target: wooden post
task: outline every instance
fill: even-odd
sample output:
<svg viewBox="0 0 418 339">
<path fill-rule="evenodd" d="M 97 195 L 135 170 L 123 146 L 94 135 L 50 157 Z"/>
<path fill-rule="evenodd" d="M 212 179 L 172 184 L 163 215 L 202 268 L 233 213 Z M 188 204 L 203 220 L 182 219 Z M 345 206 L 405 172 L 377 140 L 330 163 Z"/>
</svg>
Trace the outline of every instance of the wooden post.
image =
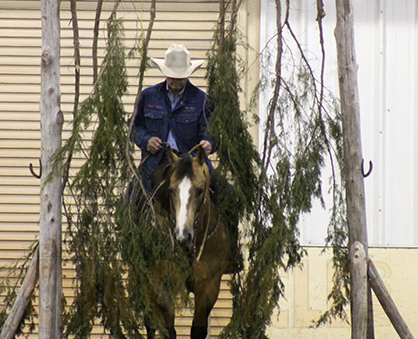
<svg viewBox="0 0 418 339">
<path fill-rule="evenodd" d="M 367 260 L 364 246 L 360 242 L 356 241 L 351 245 L 350 254 L 350 260 L 353 272 L 351 279 L 351 297 L 352 305 L 356 305 L 356 311 L 352 313 L 351 320 L 352 318 L 352 338 L 366 338 L 367 334 L 367 323 L 363 320 L 367 319 L 368 307 L 367 296 L 368 292 L 367 273 Z"/>
<path fill-rule="evenodd" d="M 360 114 L 357 77 L 357 68 L 354 43 L 354 21 L 351 0 L 336 0 L 337 22 L 335 33 L 337 45 L 338 69 L 341 107 L 343 126 L 343 140 L 344 146 L 346 189 L 347 219 L 349 231 L 349 246 L 350 252 L 357 247 L 352 245 L 359 241 L 364 248 L 365 258 L 368 259 L 368 246 L 366 222 L 365 199 L 363 176 L 361 169 L 362 159 L 362 152 L 360 126 Z M 367 314 L 362 317 L 357 316 L 362 313 L 364 304 L 352 294 L 357 293 L 352 287 L 351 294 L 352 339 L 366 339 L 367 330 Z M 351 285 L 367 286 L 367 276 L 362 276 L 352 263 L 350 267 Z M 350 259 L 356 255 L 351 252 Z"/>
<path fill-rule="evenodd" d="M 414 338 L 407 325 L 400 314 L 394 302 L 384 284 L 376 268 L 371 260 L 369 260 L 368 274 L 371 280 L 371 286 L 375 294 L 382 306 L 384 310 L 395 329 L 401 339 L 412 339 Z"/>
<path fill-rule="evenodd" d="M 3 327 L 0 335 L 0 339 L 11 339 L 15 338 L 15 334 L 23 315 L 33 293 L 35 287 L 38 280 L 39 266 L 39 246 L 35 252 L 17 296 L 10 311 L 7 319 Z"/>
<path fill-rule="evenodd" d="M 41 0 L 42 32 L 41 86 L 40 112 L 41 116 L 41 157 L 42 169 L 40 207 L 40 246 L 39 279 L 39 339 L 61 339 L 60 321 L 61 317 L 61 289 L 62 285 L 61 278 L 61 224 L 62 220 L 61 191 L 61 170 L 59 166 L 53 174 L 54 170 L 50 161 L 51 156 L 62 146 L 62 135 L 63 115 L 60 108 L 60 15 L 60 0 Z M 53 176 L 51 180 L 46 180 L 52 172 Z"/>
</svg>

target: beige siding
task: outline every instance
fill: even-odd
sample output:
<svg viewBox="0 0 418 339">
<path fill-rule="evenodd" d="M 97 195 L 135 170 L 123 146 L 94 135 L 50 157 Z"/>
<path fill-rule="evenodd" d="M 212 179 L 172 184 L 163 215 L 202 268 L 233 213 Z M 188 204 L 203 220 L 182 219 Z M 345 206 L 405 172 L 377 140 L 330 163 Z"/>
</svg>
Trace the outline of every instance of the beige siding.
<svg viewBox="0 0 418 339">
<path fill-rule="evenodd" d="M 11 1 L 0 0 L 0 266 L 7 265 L 22 257 L 38 235 L 39 207 L 39 181 L 30 174 L 28 166 L 32 163 L 37 173 L 39 169 L 38 160 L 40 156 L 40 116 L 39 112 L 41 35 L 40 0 L 23 0 Z M 184 43 L 190 51 L 193 58 L 206 59 L 206 54 L 212 43 L 213 31 L 218 15 L 218 1 L 175 1 L 157 1 L 157 14 L 149 50 L 150 56 L 163 58 L 166 48 L 173 43 Z M 61 5 L 61 74 L 62 108 L 67 122 L 64 126 L 63 137 L 67 138 L 69 134 L 74 90 L 74 66 L 71 18 L 69 0 L 62 0 Z M 77 1 L 81 49 L 81 99 L 85 98 L 92 89 L 91 51 L 96 1 Z M 150 1 L 122 1 L 119 7 L 118 17 L 123 19 L 126 37 L 126 48 L 133 48 L 135 40 L 148 25 Z M 211 334 L 215 335 L 228 323 L 231 313 L 231 303 L 228 285 L 223 282 L 222 291 L 211 321 Z M 129 93 L 125 99 L 127 112 L 132 112 L 136 89 L 138 69 L 138 59 L 128 61 Z M 99 59 L 103 58 L 106 32 L 106 23 L 115 2 L 105 0 L 102 13 L 102 22 L 100 26 Z M 68 304 L 72 301 L 73 271 L 68 263 L 63 266 L 64 280 L 63 284 Z M 191 315 L 187 309 L 177 321 L 179 338 L 188 338 Z M 145 87 L 163 80 L 161 74 L 155 69 L 151 69 L 146 72 Z M 205 71 L 204 67 L 192 76 L 192 82 L 205 90 L 206 86 L 204 78 Z M 94 338 L 106 337 L 97 327 Z M 81 160 L 76 158 L 73 164 L 80 166 Z M 3 270 L 0 277 L 6 275 Z"/>
</svg>

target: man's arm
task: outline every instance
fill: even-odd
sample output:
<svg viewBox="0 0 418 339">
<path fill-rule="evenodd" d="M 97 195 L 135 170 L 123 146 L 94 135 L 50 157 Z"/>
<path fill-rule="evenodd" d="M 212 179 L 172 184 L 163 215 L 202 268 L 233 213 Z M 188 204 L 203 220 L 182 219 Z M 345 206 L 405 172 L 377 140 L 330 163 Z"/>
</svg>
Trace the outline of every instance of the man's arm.
<svg viewBox="0 0 418 339">
<path fill-rule="evenodd" d="M 215 143 L 210 137 L 207 132 L 207 127 L 209 123 L 214 107 L 213 102 L 207 97 L 205 97 L 202 115 L 199 122 L 200 129 L 199 134 L 200 140 L 200 144 L 204 149 L 207 156 L 215 152 L 216 150 Z"/>
<path fill-rule="evenodd" d="M 143 92 L 140 99 L 138 103 L 136 116 L 134 117 L 133 130 L 132 135 L 133 133 L 133 138 L 134 142 L 141 150 L 146 151 L 148 147 L 149 142 L 152 137 L 147 131 L 145 127 L 144 107 L 145 105 L 145 96 Z"/>
</svg>

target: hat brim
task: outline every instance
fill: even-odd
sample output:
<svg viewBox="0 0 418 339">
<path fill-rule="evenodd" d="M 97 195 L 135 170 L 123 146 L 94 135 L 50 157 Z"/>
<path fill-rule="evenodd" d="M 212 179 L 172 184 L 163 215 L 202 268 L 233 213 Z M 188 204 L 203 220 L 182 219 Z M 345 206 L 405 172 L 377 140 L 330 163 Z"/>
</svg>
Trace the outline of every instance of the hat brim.
<svg viewBox="0 0 418 339">
<path fill-rule="evenodd" d="M 173 78 L 187 78 L 192 74 L 199 68 L 201 67 L 204 62 L 204 60 L 195 60 L 191 61 L 191 65 L 189 67 L 185 68 L 177 68 L 167 67 L 164 62 L 164 59 L 159 59 L 151 58 L 151 60 L 155 65 L 166 77 Z"/>
</svg>

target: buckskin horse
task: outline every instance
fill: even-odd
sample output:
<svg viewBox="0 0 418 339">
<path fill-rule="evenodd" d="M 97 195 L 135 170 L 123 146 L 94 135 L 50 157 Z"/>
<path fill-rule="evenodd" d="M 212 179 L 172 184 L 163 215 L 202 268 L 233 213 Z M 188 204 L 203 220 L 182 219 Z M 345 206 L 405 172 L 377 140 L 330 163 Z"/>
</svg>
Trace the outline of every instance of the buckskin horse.
<svg viewBox="0 0 418 339">
<path fill-rule="evenodd" d="M 210 176 L 208 168 L 205 162 L 205 154 L 203 148 L 199 147 L 195 158 L 188 154 L 177 156 L 169 147 L 166 151 L 168 163 L 158 166 L 151 175 L 154 188 L 156 185 L 155 200 L 167 211 L 173 225 L 172 234 L 174 243 L 182 248 L 182 253 L 189 257 L 194 272 L 192 281 L 186 282 L 188 292 L 192 292 L 194 296 L 194 313 L 191 331 L 191 339 L 203 339 L 207 337 L 208 317 L 218 298 L 222 275 L 234 272 L 231 260 L 231 237 L 230 232 L 226 224 L 222 219 L 215 205 L 210 197 Z M 164 324 L 169 339 L 176 339 L 176 332 L 174 328 L 175 312 L 173 303 L 167 302 L 167 298 L 156 298 L 155 302 L 162 312 Z M 147 339 L 153 339 L 156 332 L 147 326 Z"/>
</svg>

